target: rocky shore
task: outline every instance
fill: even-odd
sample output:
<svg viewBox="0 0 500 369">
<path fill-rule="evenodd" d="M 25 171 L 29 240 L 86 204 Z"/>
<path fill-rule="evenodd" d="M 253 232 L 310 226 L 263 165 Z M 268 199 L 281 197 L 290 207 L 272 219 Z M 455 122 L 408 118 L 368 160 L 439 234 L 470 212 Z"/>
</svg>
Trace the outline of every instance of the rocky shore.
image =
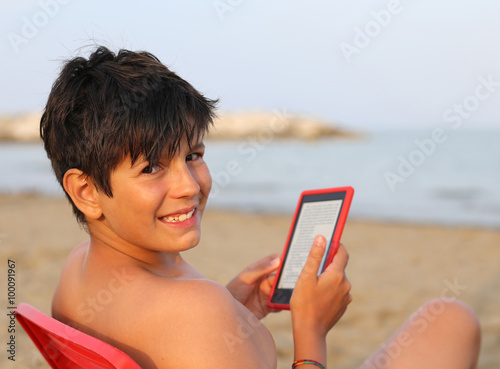
<svg viewBox="0 0 500 369">
<path fill-rule="evenodd" d="M 295 115 L 277 110 L 268 112 L 264 111 L 223 112 L 219 114 L 214 127 L 208 137 L 209 139 L 224 140 L 237 140 L 255 137 L 264 140 L 276 138 L 312 140 L 328 138 L 355 138 L 360 134 L 338 127 L 335 123 L 312 117 Z M 30 142 L 39 140 L 39 125 L 41 114 L 34 112 L 23 114 L 13 115 L 0 117 L 0 141 L 15 141 Z"/>
</svg>

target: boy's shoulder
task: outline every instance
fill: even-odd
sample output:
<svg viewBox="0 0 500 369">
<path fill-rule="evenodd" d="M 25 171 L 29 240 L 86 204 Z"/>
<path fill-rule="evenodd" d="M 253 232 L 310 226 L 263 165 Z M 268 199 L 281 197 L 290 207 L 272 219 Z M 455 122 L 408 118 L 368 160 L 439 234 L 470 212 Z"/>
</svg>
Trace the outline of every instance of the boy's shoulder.
<svg viewBox="0 0 500 369">
<path fill-rule="evenodd" d="M 173 277 L 166 277 L 159 275 L 133 263 L 123 263 L 104 259 L 90 262 L 88 253 L 89 241 L 85 241 L 74 248 L 68 257 L 62 271 L 58 287 L 54 296 L 53 307 L 55 315 L 69 316 L 83 326 L 94 326 L 95 321 L 104 316 L 110 311 L 124 313 L 123 309 L 138 312 L 136 322 L 153 315 L 169 317 L 174 314 L 165 314 L 169 312 L 179 314 L 186 311 L 201 314 L 207 313 L 218 314 L 225 310 L 238 310 L 237 303 L 227 289 L 219 283 L 206 279 L 199 272 L 189 273 L 181 273 Z"/>
<path fill-rule="evenodd" d="M 162 367 L 157 365 L 164 360 L 186 368 L 186 354 L 190 357 L 189 363 L 203 363 L 212 358 L 234 356 L 235 364 L 243 356 L 248 356 L 249 363 L 256 359 L 258 348 L 250 341 L 263 335 L 267 337 L 267 331 L 253 315 L 234 299 L 228 290 L 220 284 L 201 277 L 187 278 L 165 278 L 139 267 L 110 262 L 97 266 L 92 270 L 83 270 L 82 266 L 87 256 L 88 243 L 83 243 L 75 248 L 69 256 L 62 274 L 60 284 L 54 298 L 53 309 L 54 316 L 112 344 L 128 353 L 143 365 L 150 359 L 155 363 L 152 367 Z M 149 359 L 142 356 L 145 351 Z"/>
<path fill-rule="evenodd" d="M 225 287 L 216 282 L 205 279 L 176 280 L 167 284 L 163 281 L 159 281 L 157 286 L 162 292 L 149 296 L 144 296 L 146 310 L 135 310 L 141 317 L 136 323 L 135 332 L 140 332 L 135 338 L 133 346 L 149 353 L 156 364 L 168 361 L 170 367 L 198 368 L 203 367 L 219 367 L 262 368 L 267 367 L 266 362 L 273 354 L 264 353 L 263 344 L 270 348 L 274 348 L 274 342 L 268 331 L 253 314 L 236 301 Z M 225 362 L 223 366 L 219 361 L 222 357 Z"/>
</svg>

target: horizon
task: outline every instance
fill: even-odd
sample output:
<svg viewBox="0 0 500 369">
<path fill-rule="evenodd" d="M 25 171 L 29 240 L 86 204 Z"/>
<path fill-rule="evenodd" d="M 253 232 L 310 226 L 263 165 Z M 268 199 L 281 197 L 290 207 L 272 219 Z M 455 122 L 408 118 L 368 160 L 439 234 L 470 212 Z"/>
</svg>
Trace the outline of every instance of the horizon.
<svg viewBox="0 0 500 369">
<path fill-rule="evenodd" d="M 494 36 L 500 34 L 500 3 L 489 0 L 474 2 L 444 0 L 438 4 L 427 0 L 416 3 L 396 0 L 382 1 L 360 0 L 354 3 L 332 4 L 325 0 L 314 6 L 297 1 L 279 1 L 269 4 L 225 0 L 166 3 L 150 0 L 140 4 L 130 1 L 100 3 L 94 0 L 83 3 L 68 0 L 8 1 L 2 2 L 0 21 L 3 37 L 0 42 L 5 57 L 0 60 L 2 93 L 0 101 L 0 115 L 41 110 L 60 67 L 60 61 L 79 54 L 88 56 L 89 44 L 100 43 L 115 51 L 121 48 L 149 51 L 207 96 L 220 99 L 219 109 L 223 111 L 286 110 L 296 114 L 316 117 L 337 123 L 341 127 L 369 131 L 375 129 L 433 127 L 451 128 L 455 126 L 491 128 L 500 127 L 500 40 Z"/>
</svg>

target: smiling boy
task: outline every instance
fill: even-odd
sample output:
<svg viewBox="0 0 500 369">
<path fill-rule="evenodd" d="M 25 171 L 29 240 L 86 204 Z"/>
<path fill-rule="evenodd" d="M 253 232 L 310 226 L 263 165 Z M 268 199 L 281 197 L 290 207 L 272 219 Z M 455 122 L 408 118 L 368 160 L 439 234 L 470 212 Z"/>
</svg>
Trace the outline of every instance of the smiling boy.
<svg viewBox="0 0 500 369">
<path fill-rule="evenodd" d="M 190 85 L 165 67 L 151 54 L 122 51 L 116 56 L 105 48 L 98 48 L 88 59 L 76 58 L 67 63 L 53 87 L 41 123 L 41 134 L 55 173 L 73 206 L 74 214 L 90 233 L 90 240 L 76 247 L 67 258 L 53 302 L 54 317 L 112 344 L 126 352 L 144 368 L 217 367 L 222 357 L 227 367 L 276 368 L 276 353 L 271 335 L 257 318 L 267 314 L 266 301 L 272 273 L 278 266 L 276 255 L 265 258 L 241 275 L 227 288 L 206 279 L 180 256 L 180 252 L 193 248 L 200 242 L 201 221 L 211 187 L 211 176 L 203 159 L 205 148 L 202 138 L 212 122 L 215 101 L 206 99 Z M 237 344 L 241 331 L 252 333 L 242 344 Z M 232 295 L 230 290 L 241 297 L 241 304 Z"/>
<path fill-rule="evenodd" d="M 55 318 L 97 337 L 123 350 L 145 369 L 184 368 L 277 368 L 277 355 L 272 336 L 259 320 L 270 312 L 266 304 L 279 261 L 276 255 L 267 256 L 245 269 L 225 287 L 206 278 L 182 258 L 181 253 L 198 245 L 201 235 L 201 222 L 211 187 L 211 176 L 203 158 L 205 149 L 203 138 L 212 123 L 216 101 L 206 98 L 150 54 L 122 50 L 117 55 L 100 46 L 88 59 L 78 57 L 67 62 L 52 89 L 41 121 L 40 132 L 55 173 L 73 207 L 77 219 L 88 231 L 90 239 L 74 248 L 66 261 L 53 301 L 52 312 Z M 326 366 L 326 335 L 342 316 L 351 300 L 350 285 L 345 274 L 348 256 L 342 245 L 332 263 L 318 278 L 317 273 L 325 248 L 325 239 L 319 235 L 315 240 L 291 299 L 291 312 L 296 366 L 309 368 Z M 389 347 L 402 334 L 412 339 L 412 346 L 402 348 L 398 356 L 379 365 L 384 349 L 379 349 L 362 368 L 474 368 L 479 346 L 477 322 L 469 309 L 458 303 L 443 302 L 443 312 L 422 333 L 412 324 L 422 313 L 416 313 L 384 347 Z M 431 352 L 444 341 L 447 347 Z"/>
</svg>

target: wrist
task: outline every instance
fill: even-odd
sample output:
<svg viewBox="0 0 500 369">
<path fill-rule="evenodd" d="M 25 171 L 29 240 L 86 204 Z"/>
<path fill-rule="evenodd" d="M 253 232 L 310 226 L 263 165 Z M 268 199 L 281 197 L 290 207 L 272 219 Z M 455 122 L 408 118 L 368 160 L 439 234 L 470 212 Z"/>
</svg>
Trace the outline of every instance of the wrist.
<svg viewBox="0 0 500 369">
<path fill-rule="evenodd" d="M 300 366 L 305 365 L 304 369 L 309 368 L 313 368 L 313 367 L 322 369 L 326 369 L 326 366 L 319 362 L 314 360 L 306 359 L 304 360 L 296 360 L 292 365 L 292 369 L 294 369 Z"/>
<path fill-rule="evenodd" d="M 326 334 L 320 329 L 313 324 L 304 321 L 296 322 L 292 316 L 292 321 L 294 345 L 294 360 L 314 360 L 326 366 Z M 311 367 L 315 367 L 312 365 L 300 366 L 305 369 Z"/>
<path fill-rule="evenodd" d="M 325 340 L 328 332 L 320 321 L 320 319 L 314 317 L 313 314 L 296 314 L 292 311 L 291 317 L 292 321 L 292 327 L 294 336 L 297 334 L 302 334 L 306 333 L 307 335 L 317 337 L 316 339 Z"/>
</svg>

